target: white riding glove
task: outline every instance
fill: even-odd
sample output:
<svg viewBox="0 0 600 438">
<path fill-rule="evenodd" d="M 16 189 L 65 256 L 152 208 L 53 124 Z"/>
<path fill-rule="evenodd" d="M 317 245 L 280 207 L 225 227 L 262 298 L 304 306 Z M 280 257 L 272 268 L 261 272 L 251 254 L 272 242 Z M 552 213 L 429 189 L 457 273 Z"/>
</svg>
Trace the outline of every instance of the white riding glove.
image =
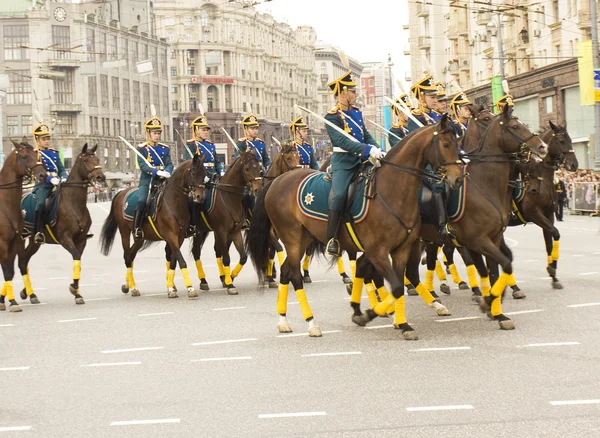
<svg viewBox="0 0 600 438">
<path fill-rule="evenodd" d="M 385 157 L 386 153 L 379 148 L 380 147 L 375 146 L 371 146 L 371 148 L 369 152 L 369 156 L 375 159 L 379 160 Z"/>
<path fill-rule="evenodd" d="M 67 181 L 67 177 L 61 177 L 60 180 L 61 184 L 62 183 Z"/>
<path fill-rule="evenodd" d="M 168 179 L 171 175 L 168 171 L 160 170 L 156 172 L 156 175 L 160 177 Z"/>
<path fill-rule="evenodd" d="M 58 185 L 60 181 L 59 178 L 55 177 L 54 177 L 50 179 L 50 183 L 54 185 L 55 186 L 57 186 Z"/>
</svg>

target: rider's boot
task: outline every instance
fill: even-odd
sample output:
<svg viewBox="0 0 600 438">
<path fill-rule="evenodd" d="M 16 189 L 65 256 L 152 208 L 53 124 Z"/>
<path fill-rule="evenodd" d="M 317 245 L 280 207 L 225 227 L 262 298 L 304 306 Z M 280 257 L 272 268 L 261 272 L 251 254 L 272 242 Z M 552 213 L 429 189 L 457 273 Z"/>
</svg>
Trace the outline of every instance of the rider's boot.
<svg viewBox="0 0 600 438">
<path fill-rule="evenodd" d="M 329 255 L 341 256 L 341 250 L 339 242 L 337 238 L 338 231 L 342 216 L 342 212 L 337 210 L 329 210 L 328 213 L 327 236 L 328 241 L 327 242 L 326 251 Z"/>
</svg>

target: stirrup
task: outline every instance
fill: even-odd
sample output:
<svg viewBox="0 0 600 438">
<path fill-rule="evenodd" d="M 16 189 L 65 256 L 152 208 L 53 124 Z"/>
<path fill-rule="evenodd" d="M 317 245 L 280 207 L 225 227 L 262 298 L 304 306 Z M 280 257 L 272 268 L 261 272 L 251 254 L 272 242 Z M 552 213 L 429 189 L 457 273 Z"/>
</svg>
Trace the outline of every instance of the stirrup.
<svg viewBox="0 0 600 438">
<path fill-rule="evenodd" d="M 328 254 L 340 257 L 341 255 L 340 246 L 339 241 L 335 238 L 331 238 L 328 242 L 326 246 L 326 251 Z"/>
<path fill-rule="evenodd" d="M 448 223 L 445 224 L 445 225 L 438 230 L 438 234 L 442 237 L 446 237 L 452 239 L 456 239 L 456 236 L 454 228 Z"/>
<path fill-rule="evenodd" d="M 34 242 L 37 244 L 44 244 L 46 243 L 45 239 L 45 235 L 41 232 L 37 232 L 34 237 Z"/>
<path fill-rule="evenodd" d="M 198 232 L 197 226 L 195 225 L 188 225 L 187 234 L 187 236 L 196 236 L 196 235 Z"/>
<path fill-rule="evenodd" d="M 244 218 L 241 229 L 244 230 L 249 230 L 250 226 L 250 221 L 246 218 Z"/>
<path fill-rule="evenodd" d="M 133 235 L 135 240 L 141 240 L 144 238 L 144 234 L 143 231 L 140 226 L 139 228 L 137 228 L 133 231 Z"/>
</svg>

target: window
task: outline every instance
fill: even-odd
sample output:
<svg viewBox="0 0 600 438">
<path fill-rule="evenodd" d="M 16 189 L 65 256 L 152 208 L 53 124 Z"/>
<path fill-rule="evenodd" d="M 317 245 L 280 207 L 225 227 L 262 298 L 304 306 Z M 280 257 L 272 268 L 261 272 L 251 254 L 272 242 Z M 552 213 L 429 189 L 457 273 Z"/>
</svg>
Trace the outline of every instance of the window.
<svg viewBox="0 0 600 438">
<path fill-rule="evenodd" d="M 107 43 L 108 61 L 112 61 L 117 59 L 117 48 L 118 50 L 117 43 L 117 36 L 115 35 L 108 35 L 107 38 Z"/>
<path fill-rule="evenodd" d="M 24 115 L 20 117 L 22 118 L 21 119 L 22 135 L 29 135 L 32 133 L 33 127 L 33 117 L 30 115 Z"/>
<path fill-rule="evenodd" d="M 133 41 L 131 43 L 131 64 L 133 67 L 138 60 L 139 60 L 138 43 Z"/>
<path fill-rule="evenodd" d="M 7 116 L 7 134 L 10 138 L 10 136 L 15 136 L 20 135 L 19 125 L 19 121 L 18 116 Z"/>
<path fill-rule="evenodd" d="M 99 32 L 97 36 L 96 43 L 96 50 L 99 54 L 99 58 L 100 62 L 103 62 L 107 60 L 106 48 L 107 42 L 106 38 L 106 34 L 102 32 Z"/>
<path fill-rule="evenodd" d="M 202 10 L 200 16 L 200 25 L 203 26 L 207 26 L 208 24 L 209 16 L 207 11 L 206 10 Z"/>
<path fill-rule="evenodd" d="M 173 101 L 172 102 L 172 110 L 175 111 L 179 111 L 179 101 L 175 100 Z"/>
<path fill-rule="evenodd" d="M 259 97 L 259 88 L 256 88 L 255 92 L 256 90 L 256 97 Z"/>
<path fill-rule="evenodd" d="M 4 58 L 6 61 L 13 60 L 24 60 L 29 58 L 28 49 L 21 48 L 22 45 L 29 45 L 29 28 L 27 24 L 22 25 L 5 25 L 3 29 L 4 33 L 3 45 L 4 49 Z"/>
<path fill-rule="evenodd" d="M 161 113 L 163 117 L 167 116 L 169 111 L 168 110 L 168 87 L 164 86 L 163 86 L 161 92 L 161 96 L 160 100 L 161 104 Z"/>
<path fill-rule="evenodd" d="M 71 135 L 75 133 L 75 117 L 68 115 L 62 115 L 60 118 L 59 123 L 56 125 L 55 130 L 57 134 L 67 135 Z"/>
<path fill-rule="evenodd" d="M 187 75 L 195 75 L 195 67 L 193 66 L 188 66 L 187 69 Z M 207 69 L 207 75 L 210 74 L 210 69 Z"/>
<path fill-rule="evenodd" d="M 141 110 L 140 109 L 141 104 L 140 97 L 140 85 L 139 81 L 133 81 L 133 91 L 132 89 L 133 97 L 133 112 L 136 113 Z"/>
<path fill-rule="evenodd" d="M 121 121 L 118 119 L 113 119 L 113 126 L 114 132 L 113 130 L 115 137 L 122 135 L 121 134 Z"/>
<path fill-rule="evenodd" d="M 8 72 L 9 75 L 10 87 L 7 92 L 7 104 L 31 104 L 32 101 L 31 96 L 32 95 L 31 88 L 31 77 L 29 76 L 30 72 L 27 70 L 12 70 Z"/>
<path fill-rule="evenodd" d="M 148 45 L 146 44 L 142 44 L 141 47 L 141 51 L 140 60 L 147 60 L 148 58 Z"/>
<path fill-rule="evenodd" d="M 109 108 L 108 107 L 109 100 L 108 81 L 108 76 L 106 75 L 100 75 L 101 95 L 101 107 Z"/>
<path fill-rule="evenodd" d="M 545 108 L 546 115 L 547 114 L 549 114 L 553 112 L 553 98 L 552 96 L 548 96 L 544 98 Z"/>
<path fill-rule="evenodd" d="M 113 109 L 120 109 L 120 95 L 119 78 L 117 77 L 112 77 L 112 81 L 111 79 L 112 85 L 112 100 L 113 106 L 112 104 Z"/>
<path fill-rule="evenodd" d="M 74 71 L 70 70 L 65 72 L 65 76 L 64 80 L 59 80 L 53 81 L 54 85 L 54 102 L 58 104 L 73 104 L 73 72 Z"/>
<path fill-rule="evenodd" d="M 142 108 L 144 116 L 148 115 L 150 111 L 150 85 L 148 84 L 143 84 L 143 98 L 142 102 L 143 108 Z"/>
<path fill-rule="evenodd" d="M 178 85 L 172 85 L 171 88 L 171 93 L 176 94 L 178 93 Z"/>
<path fill-rule="evenodd" d="M 210 112 L 214 111 L 218 111 L 219 102 L 218 101 L 218 89 L 213 85 L 212 85 L 208 87 L 207 92 L 207 97 L 208 111 Z"/>
<path fill-rule="evenodd" d="M 176 51 L 174 50 L 169 50 L 169 55 L 170 59 L 176 59 L 177 55 Z"/>
<path fill-rule="evenodd" d="M 152 49 L 151 47 L 151 59 L 152 65 L 155 71 L 158 73 L 159 69 L 158 66 L 158 49 L 157 47 L 153 47 Z"/>
<path fill-rule="evenodd" d="M 166 50 L 161 50 L 160 55 L 160 66 L 161 67 L 156 70 L 160 70 L 160 75 L 164 77 L 168 76 L 168 69 L 167 54 L 167 50 L 165 49 Z"/>
<path fill-rule="evenodd" d="M 156 107 L 157 112 L 158 111 L 160 110 L 159 105 L 160 101 L 159 94 L 159 85 L 153 85 L 152 88 L 152 94 L 151 103 L 154 103 Z"/>
<path fill-rule="evenodd" d="M 130 83 L 128 79 L 123 79 L 122 81 L 123 95 L 123 108 L 126 112 L 131 110 L 131 100 Z"/>
<path fill-rule="evenodd" d="M 171 76 L 177 76 L 177 67 L 171 67 Z"/>
<path fill-rule="evenodd" d="M 91 52 L 95 52 L 95 30 L 90 28 L 86 29 L 86 48 L 87 56 L 86 54 L 87 61 L 93 61 L 95 60 L 95 56 L 96 55 Z"/>
<path fill-rule="evenodd" d="M 69 49 L 71 48 L 70 39 L 70 26 L 58 26 L 52 25 L 52 41 L 54 51 L 54 59 L 70 59 L 71 55 Z M 58 49 L 64 49 L 64 51 L 59 50 L 55 50 Z"/>
<path fill-rule="evenodd" d="M 121 49 L 120 59 L 125 60 L 125 65 L 120 69 L 127 70 L 128 70 L 129 55 L 128 44 L 127 39 L 122 39 L 121 42 L 120 51 Z"/>
</svg>

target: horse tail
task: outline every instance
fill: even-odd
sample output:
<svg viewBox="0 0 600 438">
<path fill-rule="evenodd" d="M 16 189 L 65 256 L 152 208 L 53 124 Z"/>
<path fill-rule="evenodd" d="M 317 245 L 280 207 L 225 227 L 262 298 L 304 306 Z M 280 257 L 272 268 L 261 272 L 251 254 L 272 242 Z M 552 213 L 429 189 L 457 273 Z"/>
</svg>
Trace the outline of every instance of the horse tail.
<svg viewBox="0 0 600 438">
<path fill-rule="evenodd" d="M 118 196 L 115 196 L 112 201 L 111 206 L 110 212 L 103 225 L 100 236 L 101 249 L 101 253 L 106 256 L 108 256 L 111 250 L 116 234 L 118 228 L 118 224 L 116 218 L 115 210 L 115 206 Z"/>
<path fill-rule="evenodd" d="M 310 257 L 312 260 L 316 255 L 317 257 L 322 256 L 326 256 L 326 251 L 325 253 L 326 246 L 320 240 L 316 239 L 313 240 L 313 241 L 308 247 L 306 251 L 306 255 Z"/>
<path fill-rule="evenodd" d="M 246 250 L 249 255 L 257 273 L 260 285 L 262 285 L 269 260 L 269 249 L 271 245 L 271 232 L 272 224 L 265 207 L 265 198 L 271 185 L 269 185 L 261 191 L 257 199 L 253 210 L 250 228 L 246 234 L 245 243 Z"/>
</svg>

